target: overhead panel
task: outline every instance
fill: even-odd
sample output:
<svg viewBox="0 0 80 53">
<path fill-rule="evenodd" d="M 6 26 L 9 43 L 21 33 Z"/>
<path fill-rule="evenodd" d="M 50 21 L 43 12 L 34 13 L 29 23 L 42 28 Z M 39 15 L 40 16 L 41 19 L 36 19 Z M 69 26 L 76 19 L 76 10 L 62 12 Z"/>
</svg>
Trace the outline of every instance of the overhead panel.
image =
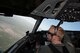
<svg viewBox="0 0 80 53">
<path fill-rule="evenodd" d="M 31 14 L 34 16 L 37 15 L 35 16 L 40 16 L 48 18 L 52 18 L 65 21 L 72 22 L 76 21 L 80 21 L 80 17 L 79 19 L 80 15 L 80 1 L 78 0 L 45 0 L 42 4 L 33 11 L 32 12 Z"/>
</svg>

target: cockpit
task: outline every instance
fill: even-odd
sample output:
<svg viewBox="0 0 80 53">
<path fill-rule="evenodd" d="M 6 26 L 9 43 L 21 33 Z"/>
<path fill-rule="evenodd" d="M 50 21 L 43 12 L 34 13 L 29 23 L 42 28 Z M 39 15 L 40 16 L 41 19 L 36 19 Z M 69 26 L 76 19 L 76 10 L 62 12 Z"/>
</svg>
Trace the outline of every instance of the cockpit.
<svg viewBox="0 0 80 53">
<path fill-rule="evenodd" d="M 35 52 L 37 43 L 40 45 L 45 45 L 49 43 L 47 40 L 47 36 L 46 35 L 47 31 L 51 25 L 55 25 L 57 27 L 62 26 L 65 31 L 67 38 L 66 40 L 72 42 L 76 49 L 76 53 L 80 53 L 80 48 L 79 44 L 80 46 L 79 40 L 80 42 L 80 17 L 79 19 L 80 15 L 80 0 L 34 0 L 36 1 L 32 0 L 6 0 L 8 1 L 4 0 L 1 0 L 0 3 L 0 32 L 1 38 L 0 36 L 1 41 L 0 44 L 0 48 L 2 48 L 3 52 L 8 53 L 33 53 Z M 6 45 L 8 46 L 3 46 Z M 69 38 L 70 36 L 70 40 Z M 10 37 L 7 37 L 8 36 Z M 17 41 L 14 41 L 15 40 Z M 1 43 L 2 42 L 4 43 Z"/>
</svg>

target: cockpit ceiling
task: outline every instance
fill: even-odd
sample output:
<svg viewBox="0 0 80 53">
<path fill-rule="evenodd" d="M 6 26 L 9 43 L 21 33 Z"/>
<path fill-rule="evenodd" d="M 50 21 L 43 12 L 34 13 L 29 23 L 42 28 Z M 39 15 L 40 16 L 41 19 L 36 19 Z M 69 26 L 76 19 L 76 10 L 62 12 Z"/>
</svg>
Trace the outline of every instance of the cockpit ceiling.
<svg viewBox="0 0 80 53">
<path fill-rule="evenodd" d="M 6 13 L 3 15 L 8 16 L 12 16 L 13 14 L 18 15 L 27 16 L 31 16 L 35 18 L 35 19 L 39 19 L 45 17 L 46 18 L 55 19 L 71 22 L 80 21 L 80 17 L 79 19 L 80 15 L 80 0 L 0 0 L 0 13 Z"/>
<path fill-rule="evenodd" d="M 28 16 L 30 13 L 31 12 L 45 0 L 0 0 L 0 14 L 5 13 L 6 16 L 12 16 L 13 14 L 18 15 L 24 16 Z"/>
</svg>

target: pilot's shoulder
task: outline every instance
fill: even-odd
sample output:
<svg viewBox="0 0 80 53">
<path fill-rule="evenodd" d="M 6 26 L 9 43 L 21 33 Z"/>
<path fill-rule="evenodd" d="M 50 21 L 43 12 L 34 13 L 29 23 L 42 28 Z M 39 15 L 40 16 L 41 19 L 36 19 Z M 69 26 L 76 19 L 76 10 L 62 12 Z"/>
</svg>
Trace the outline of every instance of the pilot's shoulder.
<svg viewBox="0 0 80 53">
<path fill-rule="evenodd" d="M 52 53 L 52 52 L 48 46 L 49 45 L 43 45 L 45 46 L 41 46 L 39 49 L 39 52 L 37 53 Z"/>
<path fill-rule="evenodd" d="M 49 48 L 48 45 L 43 45 L 45 46 L 41 46 L 40 49 L 45 49 Z"/>
</svg>

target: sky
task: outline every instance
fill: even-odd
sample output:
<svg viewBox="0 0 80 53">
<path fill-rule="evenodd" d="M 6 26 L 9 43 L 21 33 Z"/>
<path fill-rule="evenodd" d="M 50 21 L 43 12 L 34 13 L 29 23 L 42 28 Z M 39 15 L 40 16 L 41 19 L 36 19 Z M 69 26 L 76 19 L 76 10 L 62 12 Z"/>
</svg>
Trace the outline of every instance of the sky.
<svg viewBox="0 0 80 53">
<path fill-rule="evenodd" d="M 64 30 L 70 30 L 70 31 L 80 31 L 80 22 L 63 22 L 63 24 L 61 24 L 61 26 Z M 56 20 L 54 19 L 52 20 L 52 19 L 45 19 L 43 20 L 42 24 L 41 24 L 42 26 L 40 26 L 43 30 L 46 30 L 49 29 L 49 28 L 51 25 L 55 25 L 56 26 L 59 23 L 59 20 Z M 44 26 L 44 27 L 43 27 Z"/>
<path fill-rule="evenodd" d="M 62 22 L 64 23 L 60 26 L 65 30 L 78 31 L 80 31 L 80 22 Z M 43 19 L 43 20 L 39 28 L 41 28 L 38 30 L 42 29 L 40 30 L 48 30 L 51 25 L 55 25 L 56 26 L 59 22 L 59 20 L 51 19 Z M 35 24 L 36 20 L 30 17 L 29 19 L 29 17 L 21 16 L 14 15 L 14 17 L 18 18 L 16 17 L 24 19 L 24 21 L 26 21 L 30 23 Z"/>
<path fill-rule="evenodd" d="M 65 30 L 76 31 L 80 31 L 80 22 L 63 22 L 63 24 L 61 24 L 61 27 Z M 51 19 L 43 19 L 43 20 L 39 28 L 42 30 L 48 30 L 51 25 L 55 25 L 56 26 L 59 22 L 59 20 Z M 30 17 L 29 19 L 29 17 L 19 16 L 17 17 L 19 17 L 24 19 L 29 22 L 33 24 L 35 24 L 36 20 Z M 14 15 L 16 18 L 17 16 L 18 15 Z"/>
</svg>

